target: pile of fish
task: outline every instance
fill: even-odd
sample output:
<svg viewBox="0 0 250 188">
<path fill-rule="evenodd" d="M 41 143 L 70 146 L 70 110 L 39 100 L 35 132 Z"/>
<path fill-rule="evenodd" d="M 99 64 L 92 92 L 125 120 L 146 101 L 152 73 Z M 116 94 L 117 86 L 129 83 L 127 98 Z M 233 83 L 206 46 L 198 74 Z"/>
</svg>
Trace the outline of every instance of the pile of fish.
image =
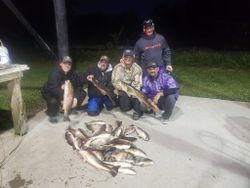
<svg viewBox="0 0 250 188">
<path fill-rule="evenodd" d="M 115 125 L 111 125 L 102 120 L 93 120 L 85 123 L 87 129 L 69 127 L 66 129 L 65 136 L 67 142 L 72 148 L 78 152 L 85 162 L 86 162 L 97 169 L 106 171 L 114 177 L 119 173 L 134 175 L 137 173 L 133 168 L 134 166 L 138 166 L 142 167 L 152 165 L 155 163 L 147 157 L 146 153 L 135 145 L 137 138 L 147 141 L 150 139 L 148 133 L 141 128 L 135 125 L 124 126 L 121 121 L 116 120 Z"/>
</svg>

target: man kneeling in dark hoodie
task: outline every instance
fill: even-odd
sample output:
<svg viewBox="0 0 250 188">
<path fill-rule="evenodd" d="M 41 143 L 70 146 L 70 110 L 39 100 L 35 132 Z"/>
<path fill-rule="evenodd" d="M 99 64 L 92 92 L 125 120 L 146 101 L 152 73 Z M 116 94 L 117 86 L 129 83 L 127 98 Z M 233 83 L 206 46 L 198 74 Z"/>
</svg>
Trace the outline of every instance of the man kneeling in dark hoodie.
<svg viewBox="0 0 250 188">
<path fill-rule="evenodd" d="M 48 80 L 42 88 L 42 89 L 41 93 L 47 104 L 47 110 L 46 112 L 49 117 L 49 121 L 52 123 L 56 123 L 58 122 L 57 115 L 63 103 L 64 91 L 65 85 L 65 81 L 68 80 L 70 81 L 74 89 L 74 98 L 72 108 L 80 106 L 86 96 L 86 94 L 82 88 L 78 74 L 72 68 L 73 61 L 72 60 L 69 56 L 65 56 L 59 63 L 55 65 L 55 66 L 50 73 L 48 77 Z"/>
<path fill-rule="evenodd" d="M 100 60 L 98 61 L 96 65 L 88 69 L 82 76 L 82 84 L 87 83 L 88 87 L 88 91 L 87 89 L 89 100 L 88 98 L 87 111 L 88 115 L 92 116 L 96 116 L 99 115 L 103 108 L 105 106 L 108 111 L 112 109 L 112 108 L 116 106 L 116 100 L 117 96 L 114 93 L 114 86 L 113 86 L 111 81 L 112 69 L 113 69 L 111 63 L 110 65 L 109 58 L 106 56 L 101 56 Z M 93 79 L 94 79 L 100 84 L 107 89 L 109 95 L 96 87 L 94 83 L 93 84 Z"/>
</svg>

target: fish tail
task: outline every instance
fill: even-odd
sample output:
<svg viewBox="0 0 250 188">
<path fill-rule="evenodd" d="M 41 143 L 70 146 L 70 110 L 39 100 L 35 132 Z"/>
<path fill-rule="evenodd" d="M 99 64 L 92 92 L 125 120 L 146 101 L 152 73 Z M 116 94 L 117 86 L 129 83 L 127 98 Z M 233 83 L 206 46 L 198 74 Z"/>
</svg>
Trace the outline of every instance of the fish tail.
<svg viewBox="0 0 250 188">
<path fill-rule="evenodd" d="M 115 177 L 117 175 L 118 171 L 118 169 L 121 167 L 119 166 L 114 166 L 112 167 L 110 172 L 113 177 Z"/>
<path fill-rule="evenodd" d="M 70 120 L 69 116 L 64 116 L 64 121 L 70 121 Z"/>
</svg>

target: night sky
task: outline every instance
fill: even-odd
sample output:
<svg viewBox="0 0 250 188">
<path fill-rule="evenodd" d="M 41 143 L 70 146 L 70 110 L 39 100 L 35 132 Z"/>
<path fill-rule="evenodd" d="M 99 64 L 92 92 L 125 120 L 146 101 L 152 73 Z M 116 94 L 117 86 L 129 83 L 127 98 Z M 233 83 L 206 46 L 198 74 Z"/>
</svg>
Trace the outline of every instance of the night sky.
<svg viewBox="0 0 250 188">
<path fill-rule="evenodd" d="M 219 49 L 233 49 L 238 50 L 250 48 L 250 1 L 239 0 L 235 1 L 229 0 L 172 0 L 136 1 L 128 0 L 124 1 L 110 0 L 105 1 L 101 0 L 93 0 L 89 1 L 77 0 L 66 0 L 68 26 L 70 46 L 79 45 L 104 44 L 114 41 L 114 37 L 121 31 L 118 41 L 119 45 L 134 45 L 142 30 L 142 20 L 151 18 L 155 21 L 157 31 L 166 37 L 171 47 L 181 48 L 192 47 L 201 47 Z M 49 45 L 56 45 L 56 34 L 53 0 L 12 0 L 16 7 L 39 34 Z M 0 20 L 1 24 L 0 33 L 0 38 L 11 43 L 34 45 L 35 41 L 33 37 L 14 15 L 5 4 L 1 0 L 0 5 Z"/>
</svg>

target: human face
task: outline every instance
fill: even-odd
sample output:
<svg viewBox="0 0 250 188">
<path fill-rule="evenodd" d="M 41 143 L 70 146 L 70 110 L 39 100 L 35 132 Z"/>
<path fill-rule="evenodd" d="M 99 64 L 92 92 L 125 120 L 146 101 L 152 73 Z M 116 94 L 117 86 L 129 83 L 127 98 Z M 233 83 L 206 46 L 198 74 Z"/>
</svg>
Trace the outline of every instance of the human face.
<svg viewBox="0 0 250 188">
<path fill-rule="evenodd" d="M 149 26 L 145 28 L 144 27 L 143 32 L 148 36 L 152 36 L 153 35 L 155 30 L 154 26 Z"/>
<path fill-rule="evenodd" d="M 60 63 L 60 66 L 66 75 L 71 69 L 72 65 L 72 64 L 73 63 Z"/>
<path fill-rule="evenodd" d="M 155 78 L 156 77 L 157 77 L 159 71 L 159 67 L 151 67 L 147 69 L 147 71 L 150 76 Z"/>
<path fill-rule="evenodd" d="M 109 64 L 106 60 L 101 60 L 99 64 L 100 66 L 101 71 L 104 71 L 108 68 Z"/>
<path fill-rule="evenodd" d="M 124 59 L 124 63 L 126 67 L 131 67 L 134 59 L 132 56 L 125 56 Z"/>
</svg>

